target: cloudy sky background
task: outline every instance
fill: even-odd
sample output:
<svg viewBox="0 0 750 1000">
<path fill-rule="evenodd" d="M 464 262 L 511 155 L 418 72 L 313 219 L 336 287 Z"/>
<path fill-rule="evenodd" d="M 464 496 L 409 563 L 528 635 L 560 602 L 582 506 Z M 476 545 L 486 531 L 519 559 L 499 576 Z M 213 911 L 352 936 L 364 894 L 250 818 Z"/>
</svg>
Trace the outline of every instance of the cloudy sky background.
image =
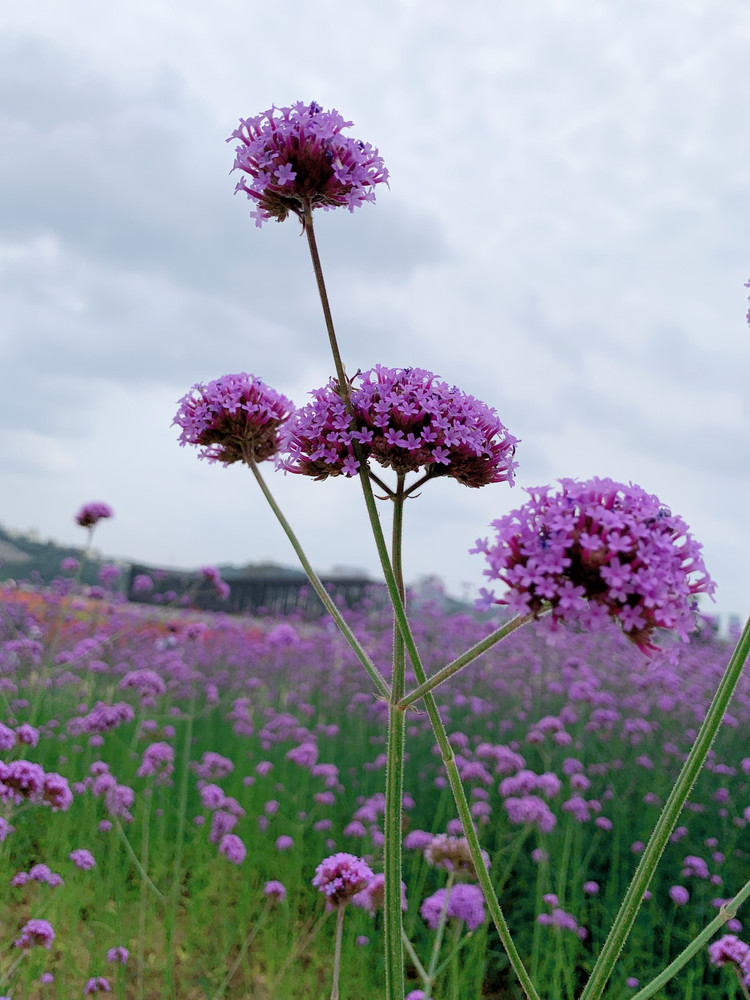
<svg viewBox="0 0 750 1000">
<path fill-rule="evenodd" d="M 392 175 L 373 207 L 317 215 L 317 234 L 348 370 L 381 364 L 426 367 L 493 406 L 520 443 L 518 486 L 470 490 L 452 482 L 432 483 L 407 510 L 407 577 L 438 573 L 455 594 L 482 584 L 482 562 L 467 551 L 493 518 L 524 502 L 523 486 L 596 475 L 639 483 L 687 519 L 718 585 L 719 612 L 750 611 L 750 391 L 750 335 L 745 318 L 750 270 L 750 4 L 745 0 L 532 0 L 468 0 L 460 10 L 444 0 L 384 0 L 376 7 L 337 0 L 265 3 L 129 0 L 110 6 L 95 0 L 39 0 L 5 9 L 0 25 L 0 523 L 67 542 L 84 541 L 71 518 L 82 502 L 99 498 L 113 505 L 117 517 L 99 528 L 96 546 L 111 555 L 171 565 L 272 560 L 293 564 L 287 544 L 246 470 L 209 465 L 176 444 L 175 405 L 192 384 L 238 370 L 254 373 L 299 403 L 331 373 L 311 268 L 295 221 L 255 229 L 247 200 L 233 197 L 232 146 L 224 143 L 240 117 L 302 98 L 337 108 L 356 124 L 351 133 L 378 146 Z M 377 570 L 355 482 L 312 483 L 268 469 L 273 487 L 320 571 L 343 565 Z"/>
</svg>

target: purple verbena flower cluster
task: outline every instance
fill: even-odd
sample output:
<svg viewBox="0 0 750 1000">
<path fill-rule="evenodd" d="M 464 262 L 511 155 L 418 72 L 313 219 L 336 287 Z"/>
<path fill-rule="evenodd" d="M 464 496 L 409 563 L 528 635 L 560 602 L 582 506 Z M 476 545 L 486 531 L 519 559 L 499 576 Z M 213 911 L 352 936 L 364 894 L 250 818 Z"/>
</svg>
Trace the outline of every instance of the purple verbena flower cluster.
<svg viewBox="0 0 750 1000">
<path fill-rule="evenodd" d="M 114 515 L 112 508 L 104 502 L 95 501 L 83 505 L 76 515 L 75 520 L 79 526 L 89 528 L 93 528 L 100 520 L 110 518 Z"/>
<path fill-rule="evenodd" d="M 501 423 L 494 409 L 442 381 L 426 369 L 397 369 L 379 365 L 352 378 L 350 411 L 340 394 L 335 381 L 311 393 L 314 401 L 298 411 L 285 430 L 285 449 L 290 455 L 282 464 L 285 469 L 320 479 L 338 475 L 354 476 L 360 467 L 354 446 L 364 458 L 372 457 L 383 466 L 404 474 L 424 469 L 428 477 L 449 476 L 468 486 L 477 487 L 496 482 L 513 482 L 514 452 L 517 441 Z"/>
<path fill-rule="evenodd" d="M 199 446 L 201 450 L 199 456 L 213 462 L 219 461 L 226 465 L 241 461 L 248 464 L 269 459 L 277 452 L 279 445 L 279 428 L 288 418 L 293 409 L 292 402 L 251 375 L 241 373 L 224 376 L 205 385 L 198 383 L 179 401 L 179 409 L 172 423 L 182 428 L 179 440 L 181 446 L 188 444 Z"/>
<path fill-rule="evenodd" d="M 52 926 L 48 921 L 41 919 L 31 919 L 22 927 L 20 936 L 14 943 L 15 947 L 26 949 L 36 946 L 44 947 L 49 950 L 55 938 L 55 933 Z"/>
<path fill-rule="evenodd" d="M 358 893 L 365 889 L 374 876 L 372 870 L 360 857 L 344 852 L 340 852 L 323 860 L 317 867 L 311 884 L 322 892 L 331 906 L 339 906 L 349 901 Z"/>
<path fill-rule="evenodd" d="M 363 203 L 375 201 L 374 185 L 387 182 L 388 172 L 377 150 L 369 145 L 342 134 L 343 130 L 351 127 L 335 109 L 325 111 L 313 101 L 309 105 L 300 101 L 290 107 L 272 108 L 252 118 L 240 119 L 240 125 L 226 141 L 239 140 L 233 169 L 244 172 L 235 190 L 244 192 L 256 204 L 252 216 L 259 228 L 268 219 L 285 220 L 291 212 L 304 221 L 305 209 L 347 207 L 351 211 Z"/>
<path fill-rule="evenodd" d="M 26 760 L 16 760 L 6 764 L 0 760 L 0 802 L 7 802 L 18 805 L 25 801 L 42 803 L 51 807 L 53 811 L 66 811 L 72 803 L 73 796 L 66 778 L 55 772 L 45 772 L 40 765 Z"/>
<path fill-rule="evenodd" d="M 750 946 L 730 933 L 723 936 L 708 946 L 709 961 L 718 967 L 730 964 L 735 966 L 744 986 L 750 986 Z"/>
<path fill-rule="evenodd" d="M 496 541 L 479 540 L 474 551 L 484 553 L 488 561 L 487 577 L 506 583 L 511 595 L 497 602 L 507 604 L 516 613 L 538 615 L 549 606 L 555 619 L 593 629 L 610 618 L 619 623 L 627 636 L 643 651 L 652 650 L 651 638 L 656 628 L 674 629 L 684 641 L 695 625 L 693 601 L 698 593 L 712 594 L 714 587 L 707 574 L 700 553 L 700 546 L 691 536 L 684 521 L 664 507 L 657 498 L 636 486 L 596 478 L 583 482 L 562 478 L 559 492 L 545 486 L 527 490 L 531 499 L 521 508 L 494 522 Z"/>
</svg>

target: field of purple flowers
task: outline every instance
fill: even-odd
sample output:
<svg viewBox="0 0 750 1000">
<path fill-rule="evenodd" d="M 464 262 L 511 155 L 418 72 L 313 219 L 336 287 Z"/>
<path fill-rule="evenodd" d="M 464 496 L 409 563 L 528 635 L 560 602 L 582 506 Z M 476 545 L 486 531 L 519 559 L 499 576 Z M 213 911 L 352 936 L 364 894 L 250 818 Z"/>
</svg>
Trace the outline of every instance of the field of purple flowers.
<svg viewBox="0 0 750 1000">
<path fill-rule="evenodd" d="M 382 871 L 382 816 L 387 711 L 349 647 L 328 621 L 253 619 L 129 605 L 106 591 L 82 594 L 69 579 L 45 589 L 7 586 L 0 590 L 0 878 L 6 887 L 0 902 L 0 995 L 22 1000 L 108 993 L 121 998 L 312 998 L 329 991 L 336 924 L 313 880 L 323 859 L 342 851 L 362 859 L 376 878 L 345 912 L 340 997 L 378 998 L 383 963 L 376 874 Z M 646 657 L 617 630 L 574 633 L 543 619 L 521 630 L 438 689 L 437 697 L 513 936 L 545 998 L 572 1000 L 592 967 L 652 826 L 687 753 L 732 649 L 708 624 L 687 644 L 672 642 Z M 461 831 L 426 714 L 410 710 L 404 799 L 407 966 L 418 990 L 417 962 L 434 973 L 433 999 L 516 998 L 519 990 L 461 857 Z M 663 860 L 606 996 L 626 998 L 667 964 L 750 875 L 750 758 L 746 734 L 750 718 L 750 686 L 744 678 Z M 413 610 L 415 637 L 429 672 L 497 627 L 497 619 L 427 605 Z M 706 951 L 657 996 L 694 1000 L 740 996 L 732 969 L 712 966 Z M 352 615 L 353 628 L 378 667 L 389 676 L 393 622 L 373 603 Z M 737 919 L 726 929 L 750 942 Z"/>
</svg>

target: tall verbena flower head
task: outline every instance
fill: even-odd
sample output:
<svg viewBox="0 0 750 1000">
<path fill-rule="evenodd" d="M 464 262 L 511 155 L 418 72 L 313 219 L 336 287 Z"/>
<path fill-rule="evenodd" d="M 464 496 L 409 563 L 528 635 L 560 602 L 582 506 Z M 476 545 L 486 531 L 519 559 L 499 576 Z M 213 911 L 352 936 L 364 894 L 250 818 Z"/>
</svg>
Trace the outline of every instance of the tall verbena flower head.
<svg viewBox="0 0 750 1000">
<path fill-rule="evenodd" d="M 179 401 L 179 409 L 173 422 L 183 429 L 179 439 L 180 446 L 191 444 L 201 447 L 200 457 L 227 465 L 240 461 L 250 464 L 251 459 L 258 462 L 271 458 L 279 449 L 279 429 L 293 411 L 293 405 L 289 400 L 250 374 L 242 373 L 224 376 L 205 385 L 198 383 Z"/>
<path fill-rule="evenodd" d="M 355 453 L 355 441 L 361 454 L 400 474 L 424 470 L 428 477 L 449 476 L 468 486 L 477 487 L 496 482 L 513 482 L 514 453 L 517 442 L 500 421 L 494 409 L 442 381 L 432 373 L 422 369 L 377 367 L 353 377 L 351 384 L 351 412 L 339 394 L 335 380 L 311 394 L 314 401 L 296 412 L 285 433 L 286 470 L 322 479 L 335 475 L 355 476 L 360 465 Z"/>
<path fill-rule="evenodd" d="M 694 613 L 695 595 L 714 592 L 700 554 L 701 547 L 691 536 L 684 521 L 664 507 L 656 497 L 635 486 L 597 478 L 583 482 L 562 478 L 559 492 L 548 486 L 526 490 L 531 498 L 523 507 L 492 523 L 497 533 L 493 544 L 481 539 L 473 551 L 484 553 L 489 565 L 484 574 L 509 586 L 510 595 L 496 602 L 507 604 L 514 612 L 538 614 L 549 606 L 556 620 L 592 627 L 610 618 L 620 624 L 625 634 L 643 651 L 656 648 L 649 642 L 656 628 L 674 629 L 684 641 L 695 626 Z"/>
<path fill-rule="evenodd" d="M 366 888 L 374 876 L 372 870 L 360 857 L 344 852 L 340 852 L 323 860 L 316 869 L 312 884 L 322 892 L 331 906 L 338 906 L 346 903 L 356 894 Z"/>
<path fill-rule="evenodd" d="M 256 206 L 252 214 L 259 228 L 268 219 L 285 220 L 291 211 L 303 221 L 305 209 L 347 207 L 351 211 L 363 203 L 375 201 L 374 185 L 388 181 L 388 172 L 377 150 L 370 145 L 342 134 L 343 130 L 352 127 L 336 110 L 325 111 L 315 101 L 308 104 L 299 101 L 290 107 L 270 109 L 252 118 L 240 119 L 240 125 L 226 141 L 239 140 L 233 169 L 244 172 L 234 191 L 244 191 Z"/>
<path fill-rule="evenodd" d="M 106 503 L 95 501 L 83 505 L 76 515 L 75 520 L 78 525 L 88 528 L 92 528 L 101 520 L 113 517 L 113 509 Z"/>
</svg>

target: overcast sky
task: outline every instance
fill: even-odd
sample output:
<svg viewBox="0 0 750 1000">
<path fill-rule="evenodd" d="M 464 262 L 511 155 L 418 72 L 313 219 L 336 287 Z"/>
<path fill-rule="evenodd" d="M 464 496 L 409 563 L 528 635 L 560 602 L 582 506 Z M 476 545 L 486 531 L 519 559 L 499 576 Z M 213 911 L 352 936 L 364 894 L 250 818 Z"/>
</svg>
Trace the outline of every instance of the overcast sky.
<svg viewBox="0 0 750 1000">
<path fill-rule="evenodd" d="M 471 490 L 452 481 L 431 483 L 407 509 L 406 577 L 437 573 L 456 594 L 482 585 L 482 560 L 467 551 L 493 519 L 524 502 L 522 487 L 593 474 L 638 483 L 687 519 L 719 587 L 716 610 L 749 612 L 750 335 L 745 318 L 750 270 L 750 4 L 745 0 L 529 0 L 469 0 L 459 9 L 445 0 L 279 2 L 124 0 L 119 5 L 90 0 L 5 6 L 0 28 L 0 523 L 67 542 L 84 542 L 71 518 L 81 503 L 99 498 L 114 506 L 116 518 L 100 527 L 95 545 L 110 555 L 172 565 L 272 560 L 292 564 L 293 555 L 246 469 L 210 465 L 177 444 L 176 401 L 195 383 L 238 371 L 253 373 L 301 404 L 332 372 L 306 248 L 295 220 L 256 229 L 245 197 L 233 197 L 232 146 L 224 142 L 241 118 L 301 99 L 336 108 L 356 125 L 351 134 L 377 145 L 392 175 L 373 207 L 317 215 L 317 234 L 348 371 L 380 364 L 427 368 L 494 407 L 520 443 L 518 485 Z M 356 482 L 314 483 L 268 470 L 271 484 L 320 571 L 343 565 L 377 571 Z"/>
</svg>

